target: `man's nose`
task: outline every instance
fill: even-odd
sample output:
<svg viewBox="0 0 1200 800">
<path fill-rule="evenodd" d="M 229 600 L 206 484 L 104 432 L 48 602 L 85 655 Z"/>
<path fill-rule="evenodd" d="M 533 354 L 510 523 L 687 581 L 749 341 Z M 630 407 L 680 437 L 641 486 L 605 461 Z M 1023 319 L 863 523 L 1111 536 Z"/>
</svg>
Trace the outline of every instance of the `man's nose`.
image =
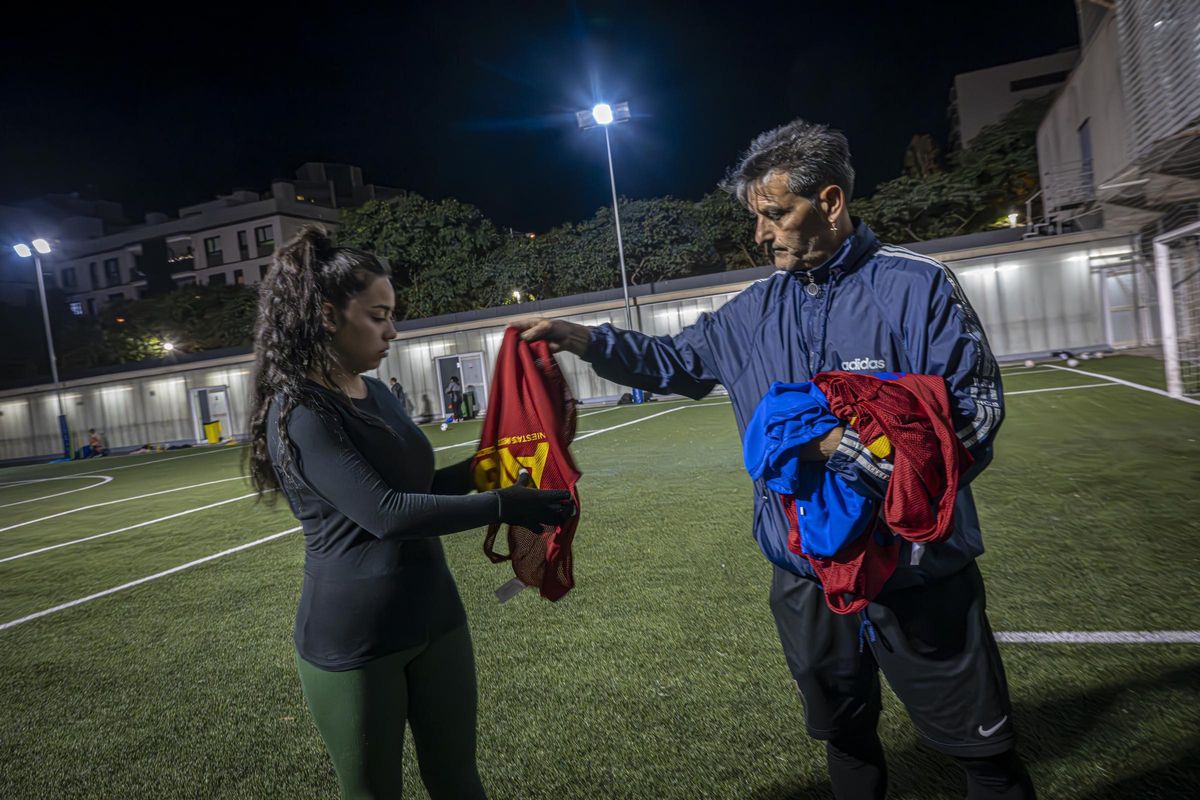
<svg viewBox="0 0 1200 800">
<path fill-rule="evenodd" d="M 755 235 L 755 242 L 761 245 L 771 241 L 773 237 L 770 227 L 766 220 L 760 217 L 756 222 Z"/>
</svg>

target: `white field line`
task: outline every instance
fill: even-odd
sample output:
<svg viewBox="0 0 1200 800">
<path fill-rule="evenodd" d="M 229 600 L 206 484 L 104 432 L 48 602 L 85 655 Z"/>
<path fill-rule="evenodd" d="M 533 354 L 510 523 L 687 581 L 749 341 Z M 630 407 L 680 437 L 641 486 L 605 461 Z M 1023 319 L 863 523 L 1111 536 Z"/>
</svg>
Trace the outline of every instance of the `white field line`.
<svg viewBox="0 0 1200 800">
<path fill-rule="evenodd" d="M 1001 371 L 1001 376 L 1005 378 L 1044 373 L 1049 373 L 1053 371 L 1048 368 L 1030 368 L 1030 369 L 1011 371 Z"/>
<path fill-rule="evenodd" d="M 1070 390 L 1109 387 L 1116 386 L 1119 384 L 1109 383 L 1096 383 L 1094 384 L 1089 384 L 1035 389 L 1012 392 L 1004 392 L 1004 397 L 1033 393 L 1065 391 Z"/>
<path fill-rule="evenodd" d="M 287 534 L 301 530 L 301 527 L 294 527 L 277 533 L 152 575 L 46 609 L 0 624 L 0 630 L 6 629 L 113 594 L 120 591 L 185 570 L 191 567 L 211 561 L 267 542 Z M 641 422 L 655 417 L 689 408 L 723 405 L 725 403 L 701 403 L 693 405 L 684 405 L 598 431 L 588 432 L 576 440 Z"/>
<path fill-rule="evenodd" d="M 218 453 L 238 451 L 248 446 L 243 444 L 234 446 L 220 446 L 214 449 L 202 452 L 155 459 L 138 463 L 99 469 L 87 472 L 73 473 L 77 475 L 88 475 L 100 472 L 109 472 L 117 470 L 156 465 L 171 461 L 210 455 Z"/>
<path fill-rule="evenodd" d="M 3 563 L 54 550 L 76 544 L 102 538 L 200 512 L 256 496 L 256 492 L 177 512 L 169 515 L 131 525 L 110 531 L 48 546 L 11 556 L 0 558 L 0 563 Z"/>
<path fill-rule="evenodd" d="M 186 563 L 182 565 L 80 598 L 0 624 L 0 630 L 6 629 L 122 591 L 146 583 L 165 577 L 216 559 L 248 549 L 302 529 L 298 526 Z"/>
<path fill-rule="evenodd" d="M 641 422 L 670 413 L 688 408 L 706 407 L 724 405 L 730 401 L 700 402 L 692 401 L 690 405 L 682 405 L 620 424 L 593 431 L 589 431 L 576 436 L 573 443 L 581 441 L 589 437 Z M 479 443 L 475 439 L 450 445 L 434 448 L 435 452 L 466 446 L 475 446 Z M 685 401 L 668 401 L 672 402 L 687 402 Z"/>
<path fill-rule="evenodd" d="M 1104 380 L 1113 383 L 1136 389 L 1194 405 L 1200 405 L 1200 400 L 1187 397 L 1173 397 L 1166 391 L 1102 374 L 1090 372 L 1073 368 L 1054 365 L 1048 365 L 1051 369 L 1074 373 Z"/>
<path fill-rule="evenodd" d="M 92 479 L 99 479 L 99 482 L 79 488 L 57 493 L 4 504 L 0 504 L 0 509 L 49 499 L 77 492 L 96 488 L 113 480 L 112 476 L 91 474 L 85 477 Z M 70 480 L 81 476 L 67 476 L 38 479 L 19 482 L 24 485 L 46 481 Z"/>
<path fill-rule="evenodd" d="M 110 505 L 123 503 L 146 498 L 237 480 L 244 480 L 243 475 L 230 478 L 222 479 L 168 489 L 89 505 L 14 524 L 4 527 L 0 527 L 0 533 L 17 528 L 67 515 Z"/>
<path fill-rule="evenodd" d="M 1010 643 L 1051 644 L 1200 644 L 1200 631 L 1072 631 L 1040 632 L 998 632 L 995 637 L 999 642 Z"/>
</svg>

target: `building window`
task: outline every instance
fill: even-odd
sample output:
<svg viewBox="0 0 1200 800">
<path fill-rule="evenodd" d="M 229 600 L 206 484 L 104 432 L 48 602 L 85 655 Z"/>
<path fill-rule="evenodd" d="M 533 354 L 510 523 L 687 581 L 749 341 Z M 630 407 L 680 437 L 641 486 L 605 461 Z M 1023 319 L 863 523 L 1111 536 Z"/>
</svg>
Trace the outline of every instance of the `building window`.
<svg viewBox="0 0 1200 800">
<path fill-rule="evenodd" d="M 105 259 L 103 263 L 106 286 L 115 286 L 122 284 L 119 266 L 119 261 L 116 257 L 111 259 Z"/>
<path fill-rule="evenodd" d="M 245 284 L 244 273 L 242 269 L 235 269 L 233 275 L 233 280 L 234 284 L 240 286 Z"/>
<path fill-rule="evenodd" d="M 98 274 L 97 269 L 97 262 L 90 262 L 89 267 L 90 289 L 94 289 L 99 288 Z"/>
<path fill-rule="evenodd" d="M 1016 80 L 1010 82 L 1010 92 L 1016 92 L 1050 86 L 1061 84 L 1066 81 L 1069 76 L 1069 71 L 1058 71 Z"/>
<path fill-rule="evenodd" d="M 142 266 L 142 254 L 138 253 L 133 253 L 134 264 L 130 276 L 131 281 L 142 279 L 144 275 L 141 268 Z"/>
<path fill-rule="evenodd" d="M 274 249 L 274 239 L 271 225 L 255 227 L 255 238 L 258 258 L 272 254 Z"/>
<path fill-rule="evenodd" d="M 237 232 L 237 237 L 239 253 L 239 260 L 246 260 L 250 258 L 247 233 L 244 229 Z"/>
<path fill-rule="evenodd" d="M 69 267 L 62 270 L 61 277 L 62 287 L 65 289 L 74 289 L 77 285 L 77 279 L 75 267 Z"/>
<path fill-rule="evenodd" d="M 72 302 L 69 304 L 69 308 L 72 314 L 76 316 L 82 316 L 84 313 L 84 308 L 82 302 Z"/>
<path fill-rule="evenodd" d="M 226 286 L 226 273 L 215 273 L 209 276 L 208 281 L 208 286 Z"/>
<path fill-rule="evenodd" d="M 87 298 L 86 303 L 87 311 L 88 315 L 94 316 L 96 312 L 95 298 Z"/>
<path fill-rule="evenodd" d="M 188 286 L 192 286 L 196 285 L 196 277 L 193 275 L 188 275 L 176 281 L 176 286 L 180 288 Z"/>
<path fill-rule="evenodd" d="M 206 255 L 206 266 L 219 266 L 223 264 L 220 236 L 209 237 L 204 239 L 204 243 Z"/>
<path fill-rule="evenodd" d="M 270 262 L 259 264 L 259 272 L 260 280 L 265 279 L 270 267 Z"/>
<path fill-rule="evenodd" d="M 109 303 L 119 302 L 123 301 L 125 297 L 123 293 L 112 293 L 114 294 L 109 294 L 107 299 Z"/>
</svg>

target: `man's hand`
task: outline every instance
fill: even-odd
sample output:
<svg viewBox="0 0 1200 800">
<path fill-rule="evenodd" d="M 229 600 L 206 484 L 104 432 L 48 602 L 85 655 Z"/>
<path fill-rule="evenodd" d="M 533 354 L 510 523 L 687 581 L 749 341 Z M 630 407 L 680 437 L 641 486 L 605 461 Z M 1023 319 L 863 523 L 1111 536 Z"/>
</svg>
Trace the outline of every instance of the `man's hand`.
<svg viewBox="0 0 1200 800">
<path fill-rule="evenodd" d="M 509 325 L 521 332 L 522 339 L 527 342 L 546 341 L 549 345 L 551 352 L 567 351 L 581 357 L 585 355 L 590 341 L 590 329 L 586 326 L 562 320 L 552 320 L 541 318 L 529 318 L 514 322 Z"/>
<path fill-rule="evenodd" d="M 844 427 L 836 427 L 820 438 L 811 441 L 801 448 L 800 455 L 800 461 L 827 461 L 836 451 L 844 432 Z"/>
</svg>

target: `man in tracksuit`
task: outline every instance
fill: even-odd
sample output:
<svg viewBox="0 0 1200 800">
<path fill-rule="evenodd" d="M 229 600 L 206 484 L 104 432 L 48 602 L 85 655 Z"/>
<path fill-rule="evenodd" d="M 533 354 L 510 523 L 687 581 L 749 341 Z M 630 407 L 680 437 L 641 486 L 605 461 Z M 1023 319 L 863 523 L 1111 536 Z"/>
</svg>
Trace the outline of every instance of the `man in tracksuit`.
<svg viewBox="0 0 1200 800">
<path fill-rule="evenodd" d="M 803 700 L 808 734 L 826 741 L 830 778 L 838 800 L 885 797 L 887 780 L 884 754 L 876 731 L 880 710 L 880 670 L 902 701 L 925 743 L 955 759 L 966 772 L 970 798 L 1034 798 L 1033 785 L 1016 753 L 1011 707 L 1001 659 L 986 618 L 984 588 L 974 559 L 984 551 L 969 482 L 991 459 L 993 440 L 1003 418 L 1000 375 L 978 318 L 950 271 L 936 260 L 879 242 L 866 224 L 848 215 L 854 173 L 845 136 L 826 127 L 799 120 L 758 136 L 724 183 L 756 217 L 756 240 L 772 254 L 777 270 L 674 336 L 653 337 L 604 325 L 589 327 L 560 320 L 529 320 L 518 324 L 527 340 L 543 339 L 590 362 L 597 374 L 619 383 L 659 393 L 679 393 L 699 400 L 720 383 L 729 393 L 740 434 L 773 381 L 805 382 L 821 371 L 898 371 L 945 376 L 951 396 L 957 434 L 976 460 L 958 492 L 952 536 L 936 545 L 903 544 L 897 571 L 874 602 L 860 615 L 838 615 L 829 610 L 812 570 L 802 558 L 787 555 L 787 523 L 778 497 L 760 481 L 755 484 L 754 537 L 775 564 L 770 601 L 787 661 Z M 870 454 L 852 427 L 840 427 L 810 445 L 803 458 L 822 461 L 865 497 L 883 499 L 892 465 Z"/>
</svg>

